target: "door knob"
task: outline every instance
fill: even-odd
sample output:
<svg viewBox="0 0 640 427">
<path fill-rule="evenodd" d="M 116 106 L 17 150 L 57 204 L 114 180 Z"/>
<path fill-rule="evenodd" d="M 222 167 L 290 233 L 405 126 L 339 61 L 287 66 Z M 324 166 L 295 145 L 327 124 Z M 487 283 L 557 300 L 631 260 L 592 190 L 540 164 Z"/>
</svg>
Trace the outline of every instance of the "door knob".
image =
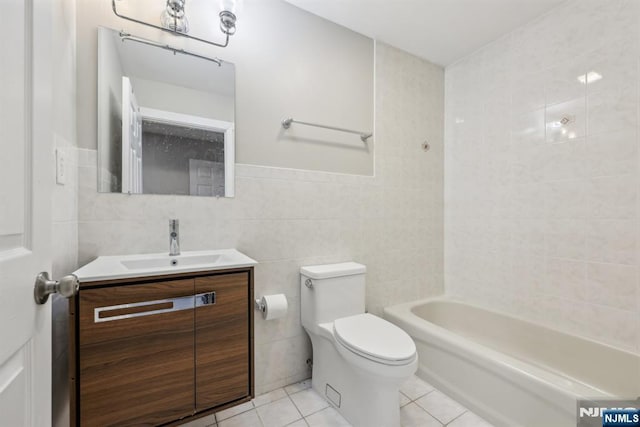
<svg viewBox="0 0 640 427">
<path fill-rule="evenodd" d="M 49 295 L 56 293 L 68 298 L 76 294 L 79 288 L 79 279 L 73 274 L 65 276 L 58 281 L 51 280 L 47 272 L 41 272 L 36 279 L 34 289 L 34 298 L 37 304 L 44 304 L 48 301 Z"/>
</svg>

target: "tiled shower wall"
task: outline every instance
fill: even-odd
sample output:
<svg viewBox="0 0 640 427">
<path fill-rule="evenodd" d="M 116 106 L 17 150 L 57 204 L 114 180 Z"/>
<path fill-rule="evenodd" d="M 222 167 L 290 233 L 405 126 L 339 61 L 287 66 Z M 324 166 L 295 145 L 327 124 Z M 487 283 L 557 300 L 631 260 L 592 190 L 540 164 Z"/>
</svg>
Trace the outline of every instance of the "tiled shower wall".
<svg viewBox="0 0 640 427">
<path fill-rule="evenodd" d="M 369 177 L 242 165 L 236 165 L 236 198 L 230 199 L 166 196 L 97 194 L 95 150 L 79 150 L 92 157 L 80 163 L 79 238 L 79 260 L 82 265 L 99 255 L 168 251 L 168 218 L 179 218 L 181 222 L 181 245 L 183 250 L 234 247 L 258 260 L 255 285 L 256 297 L 267 294 L 286 293 L 290 306 L 286 318 L 267 322 L 258 317 L 255 324 L 256 344 L 256 384 L 258 393 L 279 387 L 309 376 L 306 360 L 311 354 L 310 343 L 300 324 L 299 288 L 299 268 L 303 265 L 354 260 L 367 265 L 367 309 L 380 315 L 383 306 L 443 293 L 443 185 L 444 73 L 441 68 L 390 47 L 378 43 L 376 53 L 375 158 L 376 177 Z M 426 139 L 431 145 L 431 150 L 425 153 L 420 146 Z"/>
<path fill-rule="evenodd" d="M 551 326 L 640 352 L 639 211 L 638 105 L 639 7 L 638 0 L 584 0 L 567 2 L 537 20 L 496 41 L 446 69 L 445 208 L 445 280 L 447 293 L 542 322 Z"/>
</svg>

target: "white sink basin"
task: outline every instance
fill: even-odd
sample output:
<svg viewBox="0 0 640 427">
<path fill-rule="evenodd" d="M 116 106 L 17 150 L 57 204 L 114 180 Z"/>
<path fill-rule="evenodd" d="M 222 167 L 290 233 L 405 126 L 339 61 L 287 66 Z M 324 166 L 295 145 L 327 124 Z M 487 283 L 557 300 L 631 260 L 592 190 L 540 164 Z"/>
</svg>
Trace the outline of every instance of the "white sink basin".
<svg viewBox="0 0 640 427">
<path fill-rule="evenodd" d="M 256 265 L 256 261 L 234 249 L 184 252 L 177 256 L 170 256 L 166 253 L 155 254 L 113 256 L 102 256 L 81 268 L 75 272 L 81 282 L 90 282 L 94 281 L 169 274 L 248 267 Z"/>
<path fill-rule="evenodd" d="M 122 260 L 120 263 L 130 270 L 147 269 L 170 267 L 204 265 L 215 265 L 223 256 L 219 254 L 209 255 L 202 255 L 186 254 L 184 255 L 174 256 L 164 255 L 138 259 Z"/>
</svg>

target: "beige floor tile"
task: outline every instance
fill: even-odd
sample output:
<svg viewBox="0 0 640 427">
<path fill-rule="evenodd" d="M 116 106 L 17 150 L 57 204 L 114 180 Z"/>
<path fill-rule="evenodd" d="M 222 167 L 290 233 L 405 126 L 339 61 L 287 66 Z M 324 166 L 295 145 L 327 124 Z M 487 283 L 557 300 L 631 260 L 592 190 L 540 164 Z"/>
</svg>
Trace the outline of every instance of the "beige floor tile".
<svg viewBox="0 0 640 427">
<path fill-rule="evenodd" d="M 237 415 L 255 408 L 251 402 L 245 402 L 245 403 L 226 409 L 216 413 L 215 415 L 218 422 Z"/>
<path fill-rule="evenodd" d="M 462 415 L 451 422 L 447 427 L 493 427 L 492 425 L 480 417 L 475 414 L 471 412 L 467 412 Z"/>
<path fill-rule="evenodd" d="M 302 416 L 288 396 L 284 398 L 276 401 L 259 407 L 257 410 L 260 419 L 265 427 L 282 427 L 287 425 L 302 418 Z"/>
<path fill-rule="evenodd" d="M 435 390 L 415 401 L 418 405 L 427 411 L 431 415 L 445 425 L 466 411 L 464 407 L 444 394 L 437 390 Z"/>
<path fill-rule="evenodd" d="M 263 427 L 263 424 L 261 422 L 255 409 L 248 411 L 224 420 L 218 423 L 218 427 Z"/>
<path fill-rule="evenodd" d="M 409 403 L 400 409 L 401 423 L 401 427 L 442 427 L 441 423 L 430 415 L 415 403 Z"/>
<path fill-rule="evenodd" d="M 308 389 L 297 393 L 291 394 L 290 397 L 293 402 L 302 415 L 306 417 L 325 408 L 329 407 L 329 403 L 312 389 Z"/>
<path fill-rule="evenodd" d="M 414 375 L 402 385 L 400 389 L 402 393 L 406 395 L 409 399 L 413 400 L 417 399 L 434 390 L 434 387 L 429 384 L 425 381 L 421 379 Z"/>
<path fill-rule="evenodd" d="M 310 416 L 305 418 L 307 422 L 310 427 L 352 427 L 333 407 L 329 407 L 313 414 Z"/>
</svg>

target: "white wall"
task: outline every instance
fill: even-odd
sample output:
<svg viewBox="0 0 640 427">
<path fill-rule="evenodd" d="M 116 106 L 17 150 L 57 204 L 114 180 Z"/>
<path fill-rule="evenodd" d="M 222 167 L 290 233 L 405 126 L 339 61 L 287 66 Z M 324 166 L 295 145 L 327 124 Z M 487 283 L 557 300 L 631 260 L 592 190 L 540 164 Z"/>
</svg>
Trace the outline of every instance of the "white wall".
<svg viewBox="0 0 640 427">
<path fill-rule="evenodd" d="M 230 122 L 234 122 L 235 108 L 234 98 L 220 94 L 200 91 L 156 81 L 133 77 L 131 81 L 138 103 L 142 107 L 150 108 L 218 120 Z"/>
<path fill-rule="evenodd" d="M 96 149 L 96 90 L 97 26 L 106 26 L 210 56 L 219 57 L 236 65 L 236 158 L 239 163 L 372 175 L 374 139 L 367 146 L 355 135 L 296 126 L 285 132 L 279 123 L 289 116 L 304 120 L 366 131 L 373 131 L 373 44 L 372 40 L 310 14 L 280 0 L 247 0 L 238 21 L 238 29 L 225 50 L 180 38 L 117 18 L 111 11 L 111 1 L 78 0 L 78 14 L 83 17 L 78 22 L 78 134 L 80 147 Z M 192 14 L 192 31 L 196 34 L 222 41 L 215 16 L 215 3 L 208 0 L 193 0 L 186 5 L 194 10 L 209 11 Z M 136 0 L 121 3 L 137 5 L 137 16 L 156 22 L 163 8 L 163 2 L 152 0 Z M 198 19 L 210 18 L 208 23 L 199 23 L 208 30 L 198 34 Z"/>
<path fill-rule="evenodd" d="M 441 68 L 384 45 L 378 45 L 376 56 L 376 177 L 368 177 L 245 165 L 237 165 L 236 198 L 232 199 L 169 196 L 97 194 L 95 159 L 80 168 L 80 262 L 85 263 L 100 255 L 167 251 L 168 218 L 181 219 L 181 245 L 183 250 L 234 247 L 258 260 L 255 285 L 256 296 L 284 292 L 288 297 L 290 308 L 287 318 L 266 322 L 258 317 L 255 324 L 256 344 L 256 384 L 258 394 L 310 376 L 305 361 L 310 355 L 310 343 L 300 324 L 299 287 L 299 266 L 353 260 L 367 265 L 367 308 L 378 315 L 384 306 L 442 293 L 443 237 L 443 72 Z M 420 146 L 425 139 L 431 143 L 433 149 L 425 153 Z"/>
<path fill-rule="evenodd" d="M 638 68 L 639 48 L 638 1 L 573 0 L 446 69 L 445 217 L 446 227 L 445 283 L 448 293 L 640 353 L 640 288 L 638 276 L 640 216 L 638 192 L 640 165 L 638 157 Z M 588 85 L 580 83 L 577 76 L 596 70 L 604 78 Z M 572 119 L 565 131 L 550 124 L 565 117 Z"/>
<path fill-rule="evenodd" d="M 97 136 L 98 140 L 102 141 L 99 146 L 101 166 L 100 179 L 100 191 L 116 191 L 116 186 L 113 177 L 117 177 L 117 182 L 121 185 L 122 163 L 122 93 L 122 77 L 124 73 L 118 49 L 117 42 L 109 32 L 102 32 L 99 36 L 102 48 L 99 52 L 98 61 L 102 66 L 103 70 L 99 77 L 99 83 L 97 84 L 98 98 L 101 104 L 97 107 L 101 113 L 98 119 Z"/>
</svg>

